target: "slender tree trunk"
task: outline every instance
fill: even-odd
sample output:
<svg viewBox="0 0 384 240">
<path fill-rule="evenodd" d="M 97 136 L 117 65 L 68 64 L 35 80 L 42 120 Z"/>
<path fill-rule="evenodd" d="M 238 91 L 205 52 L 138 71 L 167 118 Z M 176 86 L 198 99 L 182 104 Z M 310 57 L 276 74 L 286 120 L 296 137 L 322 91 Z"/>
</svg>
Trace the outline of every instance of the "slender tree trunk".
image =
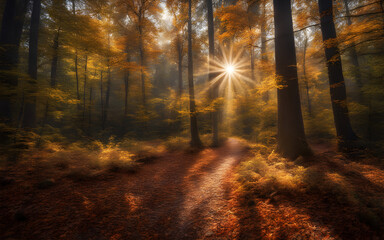
<svg viewBox="0 0 384 240">
<path fill-rule="evenodd" d="M 183 60 L 183 47 L 182 40 L 180 34 L 179 34 L 177 42 L 178 58 L 178 95 L 179 101 L 182 95 L 183 89 L 183 81 L 182 74 L 183 68 L 182 64 Z"/>
<path fill-rule="evenodd" d="M 80 100 L 79 83 L 78 68 L 78 51 L 76 47 L 75 50 L 75 69 L 76 85 L 76 92 L 77 100 L 81 101 Z M 75 0 L 72 0 L 72 7 L 73 15 L 76 16 L 76 7 Z"/>
<path fill-rule="evenodd" d="M 349 57 L 351 62 L 353 66 L 353 72 L 356 82 L 358 90 L 358 98 L 360 103 L 363 103 L 363 94 L 362 90 L 363 86 L 362 76 L 361 74 L 359 62 L 357 52 L 355 46 L 352 46 L 349 51 Z M 348 3 L 349 1 L 348 0 L 344 0 L 345 10 L 346 8 L 347 22 L 348 26 L 350 26 L 352 25 L 352 21 L 350 15 L 351 15 L 350 12 Z M 354 42 L 352 42 L 351 45 L 354 45 Z"/>
<path fill-rule="evenodd" d="M 33 6 L 31 18 L 30 31 L 29 48 L 28 69 L 28 73 L 31 79 L 31 85 L 29 90 L 30 94 L 27 96 L 24 109 L 23 126 L 25 128 L 34 128 L 36 125 L 36 97 L 35 95 L 37 91 L 37 72 L 38 50 L 38 40 L 40 20 L 41 4 L 41 0 L 33 0 Z"/>
<path fill-rule="evenodd" d="M 144 67 L 145 63 L 144 56 L 144 49 L 143 42 L 142 29 L 140 26 L 139 31 L 139 43 L 140 61 L 140 71 L 142 90 L 142 103 L 145 110 L 146 108 L 146 93 L 145 78 Z"/>
<path fill-rule="evenodd" d="M 305 35 L 304 45 L 303 54 L 303 72 L 304 82 L 306 90 L 307 102 L 307 110 L 309 115 L 312 115 L 311 102 L 309 94 L 309 84 L 306 72 L 306 55 L 308 40 L 307 35 Z"/>
<path fill-rule="evenodd" d="M 345 83 L 342 71 L 342 66 L 338 44 L 336 42 L 330 46 L 324 45 L 325 54 L 326 58 L 329 78 L 330 90 L 334 119 L 338 140 L 338 145 L 340 150 L 348 150 L 353 144 L 357 137 L 353 130 L 350 122 L 348 109 Z M 332 0 L 319 0 L 319 7 L 322 36 L 324 42 L 335 39 L 337 40 L 335 26 L 333 20 L 333 6 Z"/>
<path fill-rule="evenodd" d="M 84 74 L 83 95 L 83 125 L 85 122 L 86 105 L 86 95 L 87 79 L 87 69 L 88 57 L 86 54 L 85 58 L 84 73 Z"/>
<path fill-rule="evenodd" d="M 266 13 L 266 4 L 265 0 L 262 0 L 261 5 L 261 14 L 260 29 L 261 53 L 261 58 L 262 64 L 266 64 L 268 60 L 268 57 L 266 51 L 266 18 L 265 11 Z M 266 90 L 263 95 L 262 97 L 265 102 L 268 102 L 269 100 L 269 90 Z M 261 75 L 262 81 L 264 81 L 265 75 L 264 71 L 261 71 Z"/>
<path fill-rule="evenodd" d="M 7 0 L 4 7 L 3 20 L 2 18 L 0 37 L 0 83 L 2 87 L 10 88 L 10 90 L 18 85 L 18 79 L 17 74 L 13 73 L 17 70 L 19 58 L 19 47 L 23 28 L 25 15 L 27 10 L 28 0 Z M 2 91 L 0 97 L 0 121 L 10 123 L 12 118 L 12 108 L 11 106 L 15 96 L 15 94 L 9 94 L 13 91 Z"/>
<path fill-rule="evenodd" d="M 191 137 L 191 141 L 190 143 L 192 148 L 198 148 L 202 147 L 202 144 L 199 135 L 198 131 L 197 118 L 194 91 L 193 66 L 192 45 L 192 5 L 191 0 L 189 0 L 188 21 L 188 74 L 189 92 L 190 114 L 190 125 Z"/>
<path fill-rule="evenodd" d="M 124 116 L 125 118 L 128 114 L 128 103 L 129 87 L 129 70 L 125 70 L 124 81 L 125 100 L 124 103 Z"/>
<path fill-rule="evenodd" d="M 292 20 L 291 7 L 291 0 L 273 0 L 274 8 L 275 42 L 276 73 L 278 77 L 278 84 L 285 87 L 277 89 L 278 101 L 278 140 L 277 150 L 285 157 L 293 159 L 302 156 L 311 154 L 311 151 L 306 141 L 302 116 L 299 92 L 295 47 Z"/>
<path fill-rule="evenodd" d="M 58 59 L 59 41 L 60 32 L 61 28 L 59 27 L 54 38 L 53 47 L 53 54 L 51 66 L 51 79 L 50 84 L 52 88 L 55 88 L 57 84 L 56 77 L 57 79 L 57 73 Z"/>
<path fill-rule="evenodd" d="M 79 84 L 78 68 L 78 53 L 76 48 L 75 53 L 75 69 L 76 85 L 76 89 L 77 99 L 80 100 Z"/>
<path fill-rule="evenodd" d="M 213 11 L 212 0 L 206 0 L 207 7 L 208 9 L 207 14 L 208 22 L 208 26 L 209 48 L 209 81 L 212 82 L 215 77 L 215 73 L 211 72 L 211 66 L 210 66 L 215 57 L 214 35 L 214 26 Z M 212 146 L 216 147 L 219 145 L 218 114 L 218 109 L 216 109 L 211 113 L 212 125 Z M 211 101 L 215 101 L 217 98 L 217 87 L 216 85 L 211 87 L 210 91 L 210 95 Z"/>
<path fill-rule="evenodd" d="M 249 50 L 250 52 L 250 57 L 251 73 L 251 78 L 253 82 L 256 82 L 255 71 L 255 58 L 254 47 L 252 46 L 251 45 Z"/>
<path fill-rule="evenodd" d="M 106 123 L 108 118 L 109 106 L 110 99 L 111 81 L 111 70 L 109 65 L 108 68 L 108 78 L 107 82 L 106 97 L 104 109 L 104 114 L 102 126 L 102 129 L 105 129 L 106 127 Z"/>
</svg>

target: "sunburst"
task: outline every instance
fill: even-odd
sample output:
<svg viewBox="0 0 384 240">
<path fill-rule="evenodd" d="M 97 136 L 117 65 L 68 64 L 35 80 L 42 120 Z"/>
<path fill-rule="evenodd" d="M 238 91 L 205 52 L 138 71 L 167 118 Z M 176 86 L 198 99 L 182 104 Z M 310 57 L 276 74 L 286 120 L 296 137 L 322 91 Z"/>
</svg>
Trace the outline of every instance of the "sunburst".
<svg viewBox="0 0 384 240">
<path fill-rule="evenodd" d="M 217 88 L 220 96 L 224 96 L 226 98 L 232 96 L 233 92 L 246 92 L 247 86 L 255 84 L 254 81 L 247 76 L 249 73 L 249 61 L 243 57 L 243 51 L 241 50 L 235 52 L 233 47 L 226 48 L 220 45 L 220 52 L 218 56 L 214 59 L 209 59 L 209 73 L 216 75 L 208 84 L 208 89 Z"/>
</svg>

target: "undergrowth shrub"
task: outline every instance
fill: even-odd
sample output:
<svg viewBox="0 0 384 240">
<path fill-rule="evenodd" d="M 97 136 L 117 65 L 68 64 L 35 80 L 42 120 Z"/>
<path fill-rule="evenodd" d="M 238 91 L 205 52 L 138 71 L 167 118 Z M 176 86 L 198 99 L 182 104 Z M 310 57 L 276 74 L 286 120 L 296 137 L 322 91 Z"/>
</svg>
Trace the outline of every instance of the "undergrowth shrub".
<svg viewBox="0 0 384 240">
<path fill-rule="evenodd" d="M 170 137 L 164 141 L 164 144 L 167 150 L 170 151 L 174 151 L 185 150 L 189 147 L 189 143 L 190 141 L 188 138 L 184 137 Z"/>
<path fill-rule="evenodd" d="M 376 193 L 372 195 L 366 190 L 367 186 L 362 186 L 360 174 L 352 168 L 358 163 L 350 165 L 346 159 L 338 159 L 341 157 L 335 153 L 330 160 L 328 155 L 320 155 L 311 160 L 299 159 L 292 161 L 281 157 L 269 148 L 260 144 L 246 143 L 252 155 L 248 160 L 242 162 L 237 169 L 235 177 L 240 184 L 239 191 L 248 203 L 249 206 L 254 205 L 255 198 L 262 198 L 274 200 L 284 197 L 291 199 L 300 196 L 313 196 L 326 203 L 338 204 L 341 207 L 349 207 L 350 211 L 358 220 L 366 224 L 374 229 L 382 229 L 384 221 L 384 209 L 383 194 Z"/>
<path fill-rule="evenodd" d="M 261 154 L 257 154 L 249 160 L 242 163 L 241 164 L 238 170 L 237 176 L 237 180 L 241 182 L 245 188 L 246 191 L 250 191 L 261 197 L 267 197 L 278 192 L 288 194 L 303 190 L 303 182 L 302 177 L 305 171 L 304 167 L 294 165 L 286 159 L 278 157 L 275 153 L 272 153 L 267 157 Z"/>
</svg>

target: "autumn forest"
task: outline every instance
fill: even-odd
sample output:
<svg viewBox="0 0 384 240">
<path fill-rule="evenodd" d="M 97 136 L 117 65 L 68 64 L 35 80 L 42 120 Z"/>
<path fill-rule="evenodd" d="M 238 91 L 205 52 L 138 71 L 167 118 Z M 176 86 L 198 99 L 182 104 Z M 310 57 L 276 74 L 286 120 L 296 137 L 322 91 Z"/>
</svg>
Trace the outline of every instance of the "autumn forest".
<svg viewBox="0 0 384 240">
<path fill-rule="evenodd" d="M 384 239 L 384 0 L 0 0 L 0 239 L 281 239 Z"/>
</svg>

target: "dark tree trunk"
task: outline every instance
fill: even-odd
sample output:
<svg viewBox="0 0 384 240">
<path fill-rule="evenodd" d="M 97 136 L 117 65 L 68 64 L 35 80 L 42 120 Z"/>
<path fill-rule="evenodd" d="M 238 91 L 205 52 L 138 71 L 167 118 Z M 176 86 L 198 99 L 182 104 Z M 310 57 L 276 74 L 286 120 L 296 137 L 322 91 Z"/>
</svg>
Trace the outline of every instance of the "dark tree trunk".
<svg viewBox="0 0 384 240">
<path fill-rule="evenodd" d="M 251 46 L 249 52 L 250 50 L 250 58 L 251 74 L 251 78 L 253 82 L 256 82 L 255 71 L 255 57 L 254 48 L 255 47 Z"/>
<path fill-rule="evenodd" d="M 349 57 L 351 62 L 353 66 L 353 70 L 352 71 L 354 75 L 356 82 L 358 90 L 358 98 L 360 103 L 363 103 L 363 95 L 362 91 L 363 85 L 359 62 L 357 52 L 355 46 L 352 46 L 349 51 Z M 352 21 L 350 15 L 351 15 L 350 12 L 348 4 L 349 1 L 348 0 L 344 0 L 345 10 L 346 8 L 347 22 L 348 26 L 350 26 L 352 25 Z M 352 41 L 351 45 L 354 45 L 354 42 Z"/>
<path fill-rule="evenodd" d="M 77 99 L 80 100 L 79 85 L 78 69 L 78 53 L 76 49 L 75 51 L 75 69 L 76 83 L 76 87 Z"/>
<path fill-rule="evenodd" d="M 75 70 L 76 84 L 76 88 L 77 100 L 81 101 L 80 100 L 79 85 L 78 68 L 78 52 L 76 48 L 75 51 Z M 76 16 L 76 7 L 75 0 L 72 0 L 72 7 L 73 15 Z"/>
<path fill-rule="evenodd" d="M 208 9 L 207 14 L 208 22 L 208 26 L 209 48 L 209 65 L 214 60 L 215 56 L 214 35 L 214 26 L 213 11 L 212 0 L 206 0 L 207 7 Z M 218 114 L 218 110 L 216 109 L 211 113 L 212 125 L 212 146 L 216 147 L 219 145 Z M 210 95 L 211 101 L 215 101 L 217 98 L 217 86 L 212 86 L 210 89 Z M 211 66 L 209 66 L 209 81 L 211 82 L 215 77 L 215 73 L 211 72 L 210 73 Z"/>
<path fill-rule="evenodd" d="M 265 16 L 266 10 L 266 5 L 265 0 L 262 0 L 261 5 L 261 15 L 260 28 L 261 54 L 261 60 L 263 64 L 266 64 L 268 60 L 268 57 L 266 53 L 266 23 L 265 19 L 266 15 Z M 265 91 L 262 97 L 265 102 L 268 102 L 269 100 L 269 90 L 268 90 L 266 91 Z M 261 77 L 263 82 L 264 80 L 264 79 L 266 75 L 263 70 L 262 72 L 261 70 Z"/>
<path fill-rule="evenodd" d="M 30 32 L 29 41 L 29 52 L 28 71 L 29 75 L 32 79 L 36 80 L 37 78 L 37 72 L 38 50 L 38 40 L 39 30 L 40 20 L 41 4 L 41 0 L 34 0 L 33 3 L 33 8 L 31 18 Z"/>
<path fill-rule="evenodd" d="M 40 20 L 41 4 L 41 0 L 33 0 L 33 6 L 31 18 L 29 42 L 29 50 L 28 69 L 28 73 L 32 81 L 29 81 L 31 84 L 29 91 L 31 95 L 27 95 L 23 117 L 23 128 L 34 128 L 36 125 L 36 98 L 35 94 L 37 90 L 37 72 L 38 50 L 38 40 Z"/>
<path fill-rule="evenodd" d="M 101 71 L 100 74 L 100 97 L 101 113 L 101 121 L 103 124 L 104 108 L 104 102 L 103 93 L 104 95 L 103 90 L 103 71 Z"/>
<path fill-rule="evenodd" d="M 85 120 L 86 104 L 86 94 L 87 78 L 87 69 L 88 57 L 86 54 L 85 59 L 84 74 L 83 95 L 83 124 L 85 124 Z"/>
<path fill-rule="evenodd" d="M 125 70 L 124 81 L 125 100 L 124 103 L 124 116 L 125 118 L 128 114 L 128 103 L 129 87 L 129 70 Z"/>
<path fill-rule="evenodd" d="M 191 137 L 191 141 L 190 143 L 192 148 L 198 148 L 202 147 L 202 144 L 199 135 L 198 131 L 197 118 L 196 108 L 195 101 L 194 88 L 193 69 L 192 36 L 192 11 L 191 0 L 189 0 L 188 21 L 188 74 L 189 92 L 190 114 L 190 125 Z"/>
<path fill-rule="evenodd" d="M 346 150 L 352 147 L 353 143 L 357 138 L 357 137 L 353 130 L 350 122 L 347 104 L 346 88 L 342 71 L 342 65 L 339 51 L 337 43 L 333 43 L 331 47 L 324 44 L 325 48 L 325 52 L 328 70 L 330 88 L 330 92 L 332 104 L 334 119 L 338 140 L 338 145 L 340 150 Z M 336 32 L 333 20 L 333 9 L 332 0 L 319 0 L 319 7 L 322 36 L 324 42 L 331 40 L 336 39 Z"/>
<path fill-rule="evenodd" d="M 16 87 L 18 83 L 18 79 L 17 74 L 13 73 L 17 70 L 19 57 L 19 48 L 24 22 L 25 15 L 27 10 L 28 0 L 7 0 L 4 7 L 4 10 L 0 35 L 0 83 L 2 87 L 9 88 L 11 89 Z M 2 91 L 0 97 L 0 121 L 10 123 L 12 116 L 12 108 L 11 106 L 15 95 L 8 93 L 12 91 Z"/>
<path fill-rule="evenodd" d="M 178 58 L 178 98 L 180 99 L 182 95 L 183 91 L 183 81 L 182 74 L 183 68 L 182 64 L 183 60 L 183 46 L 181 37 L 179 34 L 177 42 Z"/>
<path fill-rule="evenodd" d="M 111 81 L 111 70 L 109 65 L 108 68 L 108 78 L 107 83 L 106 96 L 104 109 L 104 113 L 102 125 L 102 129 L 105 129 L 106 127 L 106 123 L 108 118 L 109 106 L 110 99 Z"/>
<path fill-rule="evenodd" d="M 307 110 L 309 115 L 312 115 L 312 111 L 311 102 L 309 94 L 309 84 L 306 71 L 306 55 L 308 40 L 307 36 L 305 36 L 304 44 L 303 55 L 303 72 L 304 82 L 306 90 L 307 102 Z"/>
<path fill-rule="evenodd" d="M 293 30 L 291 8 L 291 0 L 273 0 L 274 8 L 275 42 L 276 73 L 279 79 L 277 84 L 285 86 L 282 88 L 278 88 L 277 92 L 278 98 L 278 141 L 277 150 L 285 157 L 293 159 L 297 158 L 299 156 L 309 155 L 311 151 L 306 141 L 301 109 L 298 82 L 296 56 Z"/>
<path fill-rule="evenodd" d="M 60 28 L 59 28 L 54 38 L 53 47 L 53 54 L 51 66 L 51 79 L 50 84 L 52 88 L 55 88 L 57 84 L 57 79 L 56 81 L 57 75 L 58 57 L 59 44 Z"/>
<path fill-rule="evenodd" d="M 140 74 L 141 78 L 142 92 L 142 104 L 144 108 L 145 110 L 146 108 L 146 93 L 145 78 L 144 67 L 145 63 L 144 54 L 144 46 L 141 26 L 139 29 L 139 43 L 140 61 L 140 69 L 141 73 Z"/>
</svg>

